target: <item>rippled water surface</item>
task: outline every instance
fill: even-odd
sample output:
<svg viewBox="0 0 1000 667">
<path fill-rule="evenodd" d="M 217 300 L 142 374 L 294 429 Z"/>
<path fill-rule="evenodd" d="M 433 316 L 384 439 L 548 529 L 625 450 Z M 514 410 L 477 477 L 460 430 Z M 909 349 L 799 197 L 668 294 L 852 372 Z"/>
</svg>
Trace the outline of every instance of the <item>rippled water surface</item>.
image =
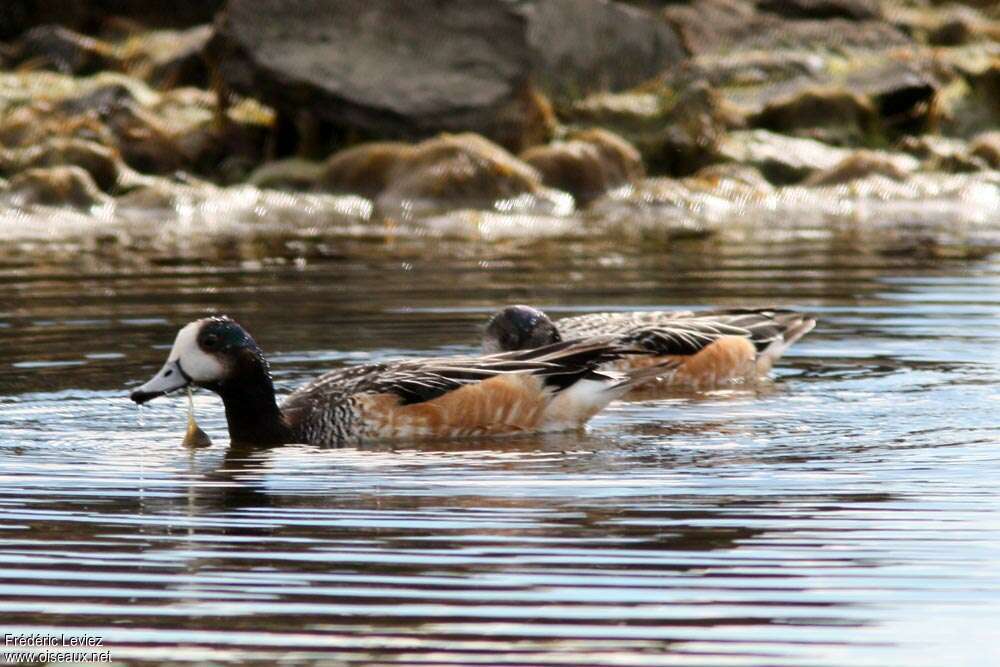
<svg viewBox="0 0 1000 667">
<path fill-rule="evenodd" d="M 352 253 L 294 265 L 175 263 L 152 269 L 110 268 L 97 259 L 71 272 L 28 266 L 6 268 L 0 307 L 0 628 L 5 632 L 60 630 L 100 634 L 119 660 L 222 661 L 237 659 L 423 664 L 948 665 L 996 664 L 1000 657 L 1000 268 L 997 259 L 922 260 L 806 240 L 757 244 L 745 240 L 731 245 L 695 240 L 647 252 L 561 247 L 457 253 L 449 259 Z M 203 391 L 195 396 L 197 413 L 216 445 L 194 454 L 180 448 L 185 421 L 183 398 L 161 399 L 140 411 L 126 399 L 127 388 L 148 378 L 163 361 L 178 326 L 209 312 L 228 312 L 242 321 L 266 349 L 282 392 L 325 369 L 375 359 L 472 351 L 486 314 L 509 301 L 541 304 L 559 315 L 587 310 L 784 304 L 815 311 L 821 322 L 762 386 L 615 404 L 583 432 L 541 437 L 336 449 L 290 446 L 249 454 L 228 452 L 221 403 Z"/>
</svg>

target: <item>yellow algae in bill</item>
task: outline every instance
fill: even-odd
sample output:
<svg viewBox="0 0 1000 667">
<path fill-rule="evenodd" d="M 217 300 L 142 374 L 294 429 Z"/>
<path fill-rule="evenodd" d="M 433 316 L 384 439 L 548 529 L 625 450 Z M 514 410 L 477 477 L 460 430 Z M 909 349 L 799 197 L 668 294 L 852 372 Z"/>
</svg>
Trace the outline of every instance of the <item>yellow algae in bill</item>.
<svg viewBox="0 0 1000 667">
<path fill-rule="evenodd" d="M 189 386 L 187 390 L 188 400 L 188 420 L 187 429 L 182 444 L 184 447 L 192 449 L 206 448 L 212 445 L 212 442 L 208 435 L 202 430 L 195 420 L 193 408 L 193 395 Z"/>
</svg>

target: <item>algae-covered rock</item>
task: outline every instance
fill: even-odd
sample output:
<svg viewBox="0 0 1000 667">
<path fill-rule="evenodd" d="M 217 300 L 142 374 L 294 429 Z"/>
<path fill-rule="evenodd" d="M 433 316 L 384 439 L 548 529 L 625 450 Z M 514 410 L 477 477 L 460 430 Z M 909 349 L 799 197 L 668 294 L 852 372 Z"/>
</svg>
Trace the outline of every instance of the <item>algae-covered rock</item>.
<svg viewBox="0 0 1000 667">
<path fill-rule="evenodd" d="M 826 52 L 836 53 L 855 49 L 878 50 L 912 44 L 910 38 L 899 28 L 878 20 L 858 20 L 848 18 L 822 18 L 807 18 L 800 20 L 789 20 L 774 13 L 757 11 L 755 4 L 738 0 L 695 0 L 689 3 L 669 5 L 663 12 L 664 17 L 677 29 L 687 50 L 693 54 L 728 54 L 758 50 L 764 51 L 793 50 L 817 53 Z M 805 5 L 812 4 L 818 11 L 821 1 L 794 0 L 790 2 L 777 2 L 764 6 L 806 9 Z M 857 2 L 856 9 L 864 13 L 863 3 Z M 842 2 L 840 7 L 845 11 L 849 2 Z"/>
<path fill-rule="evenodd" d="M 827 145 L 815 140 L 789 137 L 762 130 L 732 132 L 719 143 L 718 154 L 722 160 L 756 167 L 771 183 L 781 184 L 798 182 L 816 172 L 832 168 L 850 155 L 850 151 Z"/>
<path fill-rule="evenodd" d="M 299 158 L 298 157 L 264 163 L 252 171 L 246 180 L 252 185 L 261 188 L 302 191 L 310 190 L 318 188 L 326 169 L 323 163 Z"/>
<path fill-rule="evenodd" d="M 358 194 L 373 199 L 381 212 L 391 215 L 407 215 L 466 208 L 487 210 L 498 207 L 508 210 L 535 210 L 547 212 L 572 208 L 571 198 L 543 187 L 539 173 L 532 167 L 516 158 L 501 147 L 478 135 L 467 133 L 455 135 L 446 134 L 412 145 L 399 142 L 377 142 L 356 146 L 333 155 L 328 161 L 319 183 L 328 192 Z"/>
<path fill-rule="evenodd" d="M 48 144 L 53 138 L 77 139 L 94 142 L 116 151 L 129 166 L 144 173 L 167 174 L 179 170 L 223 177 L 236 161 L 244 161 L 244 172 L 260 161 L 273 118 L 268 111 L 250 101 L 242 101 L 221 112 L 212 93 L 190 88 L 180 88 L 160 93 L 152 90 L 139 80 L 119 74 L 102 73 L 92 77 L 76 78 L 45 72 L 0 73 L 0 142 L 10 147 L 30 147 Z M 104 177 L 99 177 L 99 182 L 106 184 Z"/>
<path fill-rule="evenodd" d="M 519 198 L 528 209 L 542 208 L 553 209 L 564 205 L 543 188 L 540 176 L 535 169 L 517 159 L 499 146 L 475 134 L 442 135 L 416 145 L 391 172 L 386 187 L 374 201 L 381 211 L 414 211 L 464 208 L 483 209 L 517 207 Z"/>
<path fill-rule="evenodd" d="M 696 82 L 678 93 L 668 88 L 656 87 L 625 93 L 607 93 L 591 96 L 576 103 L 566 114 L 568 122 L 574 126 L 598 126 L 606 128 L 621 136 L 640 151 L 647 166 L 654 171 L 680 175 L 691 173 L 714 160 L 715 146 L 728 128 L 737 127 L 742 123 L 730 106 L 711 88 L 704 82 Z"/>
<path fill-rule="evenodd" d="M 580 204 L 585 204 L 609 190 L 645 177 L 645 170 L 641 156 L 637 149 L 619 136 L 598 127 L 573 133 L 566 140 L 528 149 L 519 157 L 540 172 L 544 185 L 571 193 Z"/>
<path fill-rule="evenodd" d="M 16 205 L 25 206 L 33 205 L 62 206 L 84 209 L 108 202 L 108 197 L 102 194 L 88 172 L 78 166 L 59 166 L 55 167 L 30 169 L 11 177 L 6 193 Z"/>
<path fill-rule="evenodd" d="M 829 143 L 844 145 L 858 145 L 879 131 L 878 111 L 874 103 L 862 95 L 839 88 L 804 88 L 788 95 L 770 101 L 757 113 L 750 116 L 748 122 L 753 126 L 777 132 L 812 138 Z"/>
<path fill-rule="evenodd" d="M 924 135 L 918 136 L 905 137 L 896 145 L 900 150 L 914 156 L 922 161 L 924 169 L 930 171 L 955 172 L 964 172 L 975 171 L 988 168 L 988 164 L 981 159 L 970 154 L 968 142 L 960 139 L 936 135 Z"/>
<path fill-rule="evenodd" d="M 973 156 L 982 160 L 993 169 L 1000 169 L 1000 131 L 991 131 L 979 135 L 973 139 L 970 145 L 970 154 Z"/>
<path fill-rule="evenodd" d="M 357 194 L 372 199 L 378 196 L 396 176 L 404 162 L 412 156 L 414 149 L 411 145 L 400 142 L 371 142 L 346 149 L 337 153 L 327 160 L 324 170 L 319 182 L 324 190 L 335 193 L 348 193 Z"/>
<path fill-rule="evenodd" d="M 897 181 L 903 181 L 920 166 L 920 162 L 911 156 L 868 150 L 857 150 L 832 167 L 812 174 L 803 181 L 804 186 L 820 186 L 841 184 L 875 175 L 882 176 Z"/>
<path fill-rule="evenodd" d="M 733 163 L 722 163 L 704 167 L 690 177 L 690 182 L 700 182 L 709 184 L 709 187 L 718 188 L 732 187 L 732 184 L 744 186 L 754 193 L 764 193 L 772 191 L 773 187 L 764 177 L 759 170 L 752 166 Z"/>
<path fill-rule="evenodd" d="M 122 164 L 121 159 L 116 151 L 91 141 L 72 138 L 62 138 L 56 137 L 45 143 L 21 149 L 7 150 L 0 149 L 0 174 L 11 175 L 28 169 L 69 165 L 75 165 L 85 170 L 100 189 L 108 193 L 117 185 Z"/>
<path fill-rule="evenodd" d="M 214 33 L 211 25 L 202 25 L 179 31 L 170 30 L 145 32 L 131 36 L 121 45 L 126 70 L 159 88 L 171 88 L 183 86 L 209 87 L 209 70 L 205 50 Z"/>
</svg>

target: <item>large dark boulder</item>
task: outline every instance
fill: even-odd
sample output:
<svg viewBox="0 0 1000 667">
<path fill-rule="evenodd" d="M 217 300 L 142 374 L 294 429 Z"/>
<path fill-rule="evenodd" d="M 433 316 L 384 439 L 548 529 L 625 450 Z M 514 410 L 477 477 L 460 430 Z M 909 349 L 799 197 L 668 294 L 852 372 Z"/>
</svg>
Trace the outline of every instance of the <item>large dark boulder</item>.
<svg viewBox="0 0 1000 667">
<path fill-rule="evenodd" d="M 524 10 L 528 20 L 528 39 L 533 54 L 535 79 L 546 92 L 558 98 L 574 97 L 600 90 L 621 91 L 654 77 L 686 57 L 686 53 L 676 32 L 660 14 L 607 0 L 537 0 L 526 5 Z"/>
<path fill-rule="evenodd" d="M 292 117 L 305 112 L 324 122 L 381 137 L 418 138 L 444 131 L 471 130 L 512 146 L 534 120 L 530 110 L 525 110 L 531 62 L 525 17 L 511 4 L 494 0 L 467 0 L 462 2 L 411 0 L 231 0 L 216 21 L 216 36 L 209 49 L 224 84 L 236 92 L 256 97 Z"/>
</svg>

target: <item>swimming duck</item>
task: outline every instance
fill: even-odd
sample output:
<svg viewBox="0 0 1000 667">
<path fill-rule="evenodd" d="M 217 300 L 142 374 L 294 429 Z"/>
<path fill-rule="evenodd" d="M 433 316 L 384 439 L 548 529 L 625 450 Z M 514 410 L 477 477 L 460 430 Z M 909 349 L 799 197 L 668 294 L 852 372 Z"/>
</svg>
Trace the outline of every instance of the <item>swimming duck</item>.
<svg viewBox="0 0 1000 667">
<path fill-rule="evenodd" d="M 483 348 L 486 353 L 526 349 L 552 344 L 564 339 L 599 335 L 612 336 L 618 343 L 644 350 L 645 354 L 623 356 L 602 367 L 621 371 L 672 361 L 678 364 L 676 371 L 658 376 L 641 388 L 648 389 L 654 383 L 661 386 L 707 388 L 735 381 L 754 379 L 769 372 L 773 364 L 794 343 L 814 328 L 816 321 L 810 316 L 790 310 L 774 309 L 740 309 L 705 311 L 658 311 L 587 314 L 553 321 L 543 312 L 530 306 L 514 305 L 502 309 L 489 320 L 483 338 Z"/>
<path fill-rule="evenodd" d="M 232 318 L 218 315 L 193 322 L 180 329 L 164 366 L 153 378 L 132 392 L 130 398 L 139 404 L 190 385 L 207 388 L 223 398 L 231 442 L 263 445 L 295 442 L 328 445 L 364 440 L 385 440 L 434 437 L 441 438 L 565 430 L 580 427 L 595 414 L 642 380 L 670 370 L 670 364 L 613 375 L 596 372 L 597 365 L 637 351 L 608 337 L 556 342 L 537 349 L 484 356 L 405 360 L 355 366 L 332 371 L 299 388 L 278 405 L 267 361 L 252 336 Z"/>
</svg>

